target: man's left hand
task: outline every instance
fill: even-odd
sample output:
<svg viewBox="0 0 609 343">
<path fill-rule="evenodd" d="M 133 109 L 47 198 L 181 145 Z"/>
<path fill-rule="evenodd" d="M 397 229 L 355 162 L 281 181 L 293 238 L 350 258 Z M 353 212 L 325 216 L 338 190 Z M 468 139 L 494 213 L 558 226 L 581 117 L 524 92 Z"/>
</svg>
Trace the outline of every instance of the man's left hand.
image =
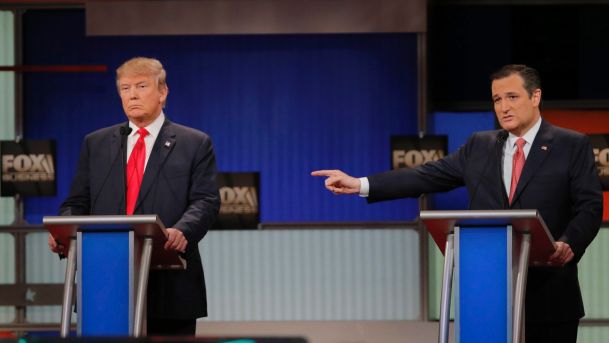
<svg viewBox="0 0 609 343">
<path fill-rule="evenodd" d="M 557 265 L 562 266 L 569 262 L 574 258 L 574 254 L 569 244 L 561 241 L 556 241 L 555 244 L 556 250 L 552 256 L 550 256 L 548 263 L 550 265 Z"/>
<path fill-rule="evenodd" d="M 171 228 L 166 229 L 167 235 L 167 241 L 164 246 L 164 250 L 171 250 L 179 252 L 184 253 L 188 244 L 187 240 L 183 234 L 179 229 Z"/>
</svg>

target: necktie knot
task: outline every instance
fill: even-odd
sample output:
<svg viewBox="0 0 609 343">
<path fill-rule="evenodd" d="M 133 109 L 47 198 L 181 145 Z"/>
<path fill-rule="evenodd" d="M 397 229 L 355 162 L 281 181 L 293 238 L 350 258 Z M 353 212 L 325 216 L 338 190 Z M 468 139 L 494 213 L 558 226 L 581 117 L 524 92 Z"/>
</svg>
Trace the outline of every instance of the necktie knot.
<svg viewBox="0 0 609 343">
<path fill-rule="evenodd" d="M 524 146 L 526 143 L 526 141 L 522 138 L 518 138 L 516 142 L 516 147 L 517 145 L 518 150 L 522 150 Z"/>
<path fill-rule="evenodd" d="M 140 138 L 142 138 L 146 137 L 149 133 L 145 128 L 141 128 L 139 129 L 138 129 L 137 133 L 139 134 Z"/>
</svg>

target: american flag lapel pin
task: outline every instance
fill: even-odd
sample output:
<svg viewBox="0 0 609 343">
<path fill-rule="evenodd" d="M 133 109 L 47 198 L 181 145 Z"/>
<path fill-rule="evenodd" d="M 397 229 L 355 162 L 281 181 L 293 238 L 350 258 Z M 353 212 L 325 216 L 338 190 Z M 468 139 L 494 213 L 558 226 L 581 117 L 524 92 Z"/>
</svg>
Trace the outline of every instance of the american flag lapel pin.
<svg viewBox="0 0 609 343">
<path fill-rule="evenodd" d="M 542 145 L 541 148 L 541 150 L 547 151 L 548 149 L 548 147 L 544 145 Z"/>
<path fill-rule="evenodd" d="M 167 141 L 164 143 L 165 147 L 169 148 L 171 146 L 171 142 L 169 141 Z"/>
</svg>

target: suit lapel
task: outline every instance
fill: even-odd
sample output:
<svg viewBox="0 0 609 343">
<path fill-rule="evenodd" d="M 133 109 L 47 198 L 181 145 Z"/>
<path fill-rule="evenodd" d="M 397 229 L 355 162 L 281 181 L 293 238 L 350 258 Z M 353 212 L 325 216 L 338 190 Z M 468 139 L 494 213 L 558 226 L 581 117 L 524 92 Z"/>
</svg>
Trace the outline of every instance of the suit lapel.
<svg viewBox="0 0 609 343">
<path fill-rule="evenodd" d="M 155 142 L 148 161 L 140 189 L 137 202 L 135 208 L 135 212 L 139 207 L 149 192 L 165 162 L 175 145 L 176 139 L 176 135 L 172 129 L 172 123 L 166 118 L 164 123 Z"/>
<path fill-rule="evenodd" d="M 543 162 L 550 152 L 552 147 L 551 143 L 553 138 L 551 126 L 544 121 L 543 120 L 541 126 L 534 140 L 528 155 L 520 178 L 518 182 L 516 190 L 512 204 L 516 203 L 520 195 L 526 187 L 529 182 L 543 163 Z"/>
</svg>

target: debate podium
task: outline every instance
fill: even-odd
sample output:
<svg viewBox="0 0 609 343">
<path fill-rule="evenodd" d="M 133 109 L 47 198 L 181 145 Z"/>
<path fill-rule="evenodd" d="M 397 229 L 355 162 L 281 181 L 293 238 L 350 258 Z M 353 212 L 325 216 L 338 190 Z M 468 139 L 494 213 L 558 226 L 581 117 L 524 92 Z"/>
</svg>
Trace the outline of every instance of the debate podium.
<svg viewBox="0 0 609 343">
<path fill-rule="evenodd" d="M 449 338 L 450 301 L 454 270 L 455 322 L 455 343 L 502 342 L 509 343 L 522 341 L 523 333 L 524 305 L 528 265 L 545 264 L 555 250 L 553 238 L 537 210 L 471 210 L 469 211 L 420 211 L 420 218 L 445 257 L 440 312 L 439 343 L 447 343 Z"/>
<path fill-rule="evenodd" d="M 97 215 L 95 216 L 45 216 L 42 221 L 45 227 L 59 244 L 63 245 L 67 255 L 67 263 L 64 288 L 60 337 L 67 337 L 69 334 L 75 278 L 77 272 L 76 306 L 78 318 L 77 323 L 77 336 L 145 336 L 146 297 L 149 269 L 186 269 L 186 263 L 176 252 L 166 251 L 163 247 L 166 241 L 166 228 L 157 215 Z"/>
</svg>

